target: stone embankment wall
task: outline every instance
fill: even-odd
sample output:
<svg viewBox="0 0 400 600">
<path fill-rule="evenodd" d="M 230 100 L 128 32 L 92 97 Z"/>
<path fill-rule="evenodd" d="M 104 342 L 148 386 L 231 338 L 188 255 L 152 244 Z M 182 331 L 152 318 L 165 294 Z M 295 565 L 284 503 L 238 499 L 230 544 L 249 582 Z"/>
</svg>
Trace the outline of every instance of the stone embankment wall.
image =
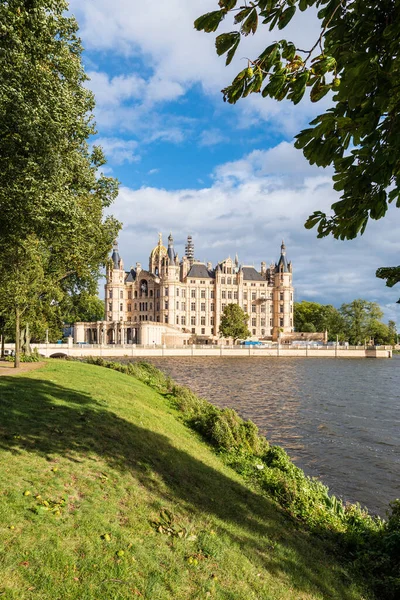
<svg viewBox="0 0 400 600">
<path fill-rule="evenodd" d="M 142 347 L 133 345 L 117 346 L 78 344 L 32 344 L 33 348 L 37 348 L 40 354 L 46 357 L 58 356 L 62 355 L 74 357 L 100 356 L 113 358 L 124 357 L 128 358 L 155 357 L 191 356 L 196 357 L 206 356 L 211 357 L 245 357 L 249 356 L 260 357 L 348 358 L 392 358 L 392 347 L 363 348 L 365 347 L 349 348 L 332 346 L 291 348 L 280 346 L 275 346 L 270 348 L 227 346 L 189 346 L 172 348 L 168 347 Z M 13 349 L 14 344 L 6 344 L 6 349 Z"/>
</svg>

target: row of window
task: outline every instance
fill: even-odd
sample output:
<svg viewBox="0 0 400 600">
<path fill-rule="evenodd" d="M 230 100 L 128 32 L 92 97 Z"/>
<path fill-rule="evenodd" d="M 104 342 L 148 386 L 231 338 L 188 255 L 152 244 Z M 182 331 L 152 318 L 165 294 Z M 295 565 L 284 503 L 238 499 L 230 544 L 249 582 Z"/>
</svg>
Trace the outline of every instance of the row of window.
<svg viewBox="0 0 400 600">
<path fill-rule="evenodd" d="M 221 298 L 238 299 L 238 291 L 227 290 L 221 290 Z M 140 293 L 140 297 L 143 295 L 153 297 L 153 290 L 150 290 L 148 295 L 147 288 L 148 287 L 143 285 L 143 288 Z M 186 298 L 186 289 L 176 288 L 176 296 L 181 296 L 182 298 Z M 206 299 L 206 289 L 200 289 L 200 297 Z M 196 289 L 191 289 L 190 294 L 191 298 L 196 298 Z M 251 300 L 256 300 L 257 296 L 256 292 L 251 292 Z M 113 299 L 113 289 L 109 289 L 109 293 L 108 295 L 109 299 Z M 154 297 L 160 298 L 160 291 L 161 290 L 157 289 Z M 248 300 L 248 294 L 247 291 L 243 293 L 243 299 Z M 210 290 L 210 298 L 213 299 L 215 294 L 214 290 Z M 119 295 L 120 299 L 123 299 L 124 295 L 123 290 L 120 290 Z M 284 301 L 284 292 L 280 292 L 280 301 Z M 164 288 L 165 297 L 169 295 L 168 287 Z M 132 299 L 132 291 L 128 290 L 128 299 Z M 138 298 L 138 292 L 134 290 L 134 298 Z M 267 299 L 272 299 L 272 292 L 267 295 Z M 293 300 L 293 296 L 291 293 L 291 300 Z M 262 287 L 265 284 L 261 284 Z"/>
</svg>

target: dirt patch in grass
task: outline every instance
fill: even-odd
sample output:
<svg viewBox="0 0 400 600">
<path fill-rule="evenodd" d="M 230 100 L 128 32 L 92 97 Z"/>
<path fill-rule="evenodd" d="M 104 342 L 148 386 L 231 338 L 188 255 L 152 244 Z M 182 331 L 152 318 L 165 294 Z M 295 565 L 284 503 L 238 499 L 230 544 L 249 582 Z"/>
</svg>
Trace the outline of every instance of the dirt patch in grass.
<svg viewBox="0 0 400 600">
<path fill-rule="evenodd" d="M 21 363 L 19 368 L 17 369 L 14 368 L 13 363 L 6 361 L 0 361 L 0 376 L 5 376 L 16 375 L 37 369 L 44 366 L 46 364 L 43 362 Z"/>
</svg>

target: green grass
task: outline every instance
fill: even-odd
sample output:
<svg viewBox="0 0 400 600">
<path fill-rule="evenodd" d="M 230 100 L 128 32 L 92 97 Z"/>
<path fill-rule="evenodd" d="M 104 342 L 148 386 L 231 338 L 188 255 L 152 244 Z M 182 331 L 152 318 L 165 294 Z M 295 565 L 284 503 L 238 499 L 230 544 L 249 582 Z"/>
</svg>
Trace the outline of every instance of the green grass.
<svg viewBox="0 0 400 600">
<path fill-rule="evenodd" d="M 22 376 L 0 377 L 0 598 L 54 600 L 119 600 L 131 598 L 189 600 L 213 598 L 220 600 L 326 599 L 357 600 L 367 597 L 329 551 L 325 542 L 303 531 L 271 500 L 257 492 L 227 466 L 197 435 L 182 424 L 166 398 L 132 377 L 96 366 L 71 362 L 49 361 L 44 368 Z"/>
</svg>

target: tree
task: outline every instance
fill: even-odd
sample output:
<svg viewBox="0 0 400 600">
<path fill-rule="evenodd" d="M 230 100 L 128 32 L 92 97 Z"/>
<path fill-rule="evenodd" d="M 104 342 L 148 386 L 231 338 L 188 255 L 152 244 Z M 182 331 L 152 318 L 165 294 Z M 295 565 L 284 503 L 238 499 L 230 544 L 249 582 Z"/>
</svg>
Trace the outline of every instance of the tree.
<svg viewBox="0 0 400 600">
<path fill-rule="evenodd" d="M 296 331 L 311 332 L 321 332 L 328 331 L 328 339 L 332 341 L 336 340 L 338 335 L 343 340 L 344 325 L 343 318 L 337 309 L 331 305 L 323 305 L 315 302 L 303 301 L 294 304 L 294 326 Z"/>
<path fill-rule="evenodd" d="M 319 8 L 320 33 L 307 49 L 297 48 L 290 40 L 282 39 L 271 44 L 253 59 L 248 59 L 247 65 L 222 92 L 224 100 L 234 103 L 252 93 L 256 93 L 279 100 L 288 99 L 297 105 L 309 88 L 311 102 L 317 102 L 329 92 L 333 93 L 333 106 L 310 123 L 311 127 L 300 132 L 296 137 L 295 147 L 301 149 L 309 162 L 323 167 L 334 165 L 334 189 L 341 193 L 340 200 L 332 205 L 332 216 L 316 210 L 305 223 L 307 228 L 317 227 L 319 238 L 331 234 L 338 239 L 351 239 L 364 232 L 369 219 L 379 219 L 387 213 L 388 203 L 394 202 L 400 208 L 400 70 L 399 66 L 400 6 L 397 0 L 341 0 L 258 0 L 238 6 L 238 0 L 219 0 L 219 9 L 199 17 L 195 22 L 196 29 L 214 33 L 226 16 L 234 14 L 234 31 L 216 36 L 217 55 L 226 54 L 226 64 L 231 63 L 243 36 L 256 33 L 260 23 L 271 31 L 285 29 L 297 12 Z M 393 279 L 393 275 L 380 269 L 377 276 Z M 396 272 L 396 283 L 400 278 L 400 267 Z"/>
<path fill-rule="evenodd" d="M 87 322 L 93 322 L 103 320 L 105 311 L 104 302 L 95 294 L 93 290 L 83 290 L 82 292 L 73 294 L 66 294 L 61 305 L 64 323 Z"/>
<path fill-rule="evenodd" d="M 16 346 L 16 367 L 19 360 L 19 329 L 35 311 L 31 309 L 46 301 L 51 305 L 60 301 L 63 294 L 78 283 L 83 290 L 94 283 L 105 261 L 120 225 L 111 217 L 104 218 L 104 209 L 109 206 L 117 194 L 119 183 L 98 173 L 105 160 L 100 148 L 89 149 L 88 139 L 95 131 L 92 115 L 94 96 L 85 87 L 86 76 L 81 61 L 81 45 L 76 33 L 78 29 L 75 18 L 63 15 L 69 5 L 63 0 L 10 0 L 0 4 L 0 76 L 2 83 L 0 91 L 0 311 L 9 321 L 11 309 L 14 314 Z"/>
<path fill-rule="evenodd" d="M 370 302 L 362 299 L 358 299 L 346 304 L 342 304 L 340 311 L 344 319 L 346 336 L 350 343 L 355 345 L 364 343 L 365 339 L 373 338 L 378 329 L 382 335 L 382 330 L 380 321 L 383 316 L 383 313 L 378 304 L 374 302 Z"/>
<path fill-rule="evenodd" d="M 247 324 L 249 317 L 239 305 L 231 303 L 225 306 L 220 323 L 219 332 L 222 337 L 231 338 L 235 341 L 238 339 L 245 339 L 251 335 L 248 329 Z"/>
</svg>

